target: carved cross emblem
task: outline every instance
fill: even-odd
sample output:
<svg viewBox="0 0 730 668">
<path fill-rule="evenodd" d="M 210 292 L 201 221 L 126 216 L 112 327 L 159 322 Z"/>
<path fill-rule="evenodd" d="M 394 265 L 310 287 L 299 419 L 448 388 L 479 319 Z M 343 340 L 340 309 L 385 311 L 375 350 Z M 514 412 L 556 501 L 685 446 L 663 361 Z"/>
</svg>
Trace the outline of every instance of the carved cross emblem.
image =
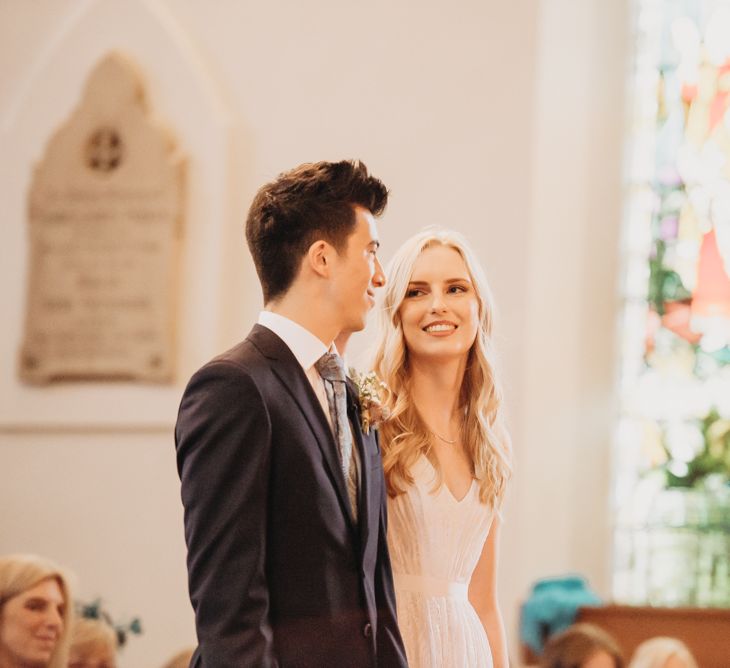
<svg viewBox="0 0 730 668">
<path fill-rule="evenodd" d="M 121 164 L 123 155 L 123 144 L 120 135 L 114 128 L 108 127 L 102 127 L 95 131 L 88 140 L 86 151 L 86 161 L 88 166 L 95 171 L 108 172 L 115 170 Z"/>
</svg>

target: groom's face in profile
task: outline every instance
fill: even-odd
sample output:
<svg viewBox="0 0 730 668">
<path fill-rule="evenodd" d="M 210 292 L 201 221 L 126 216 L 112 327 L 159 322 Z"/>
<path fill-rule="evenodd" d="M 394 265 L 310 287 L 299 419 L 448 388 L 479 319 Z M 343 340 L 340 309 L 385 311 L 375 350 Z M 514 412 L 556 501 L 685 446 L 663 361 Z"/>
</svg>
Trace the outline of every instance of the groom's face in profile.
<svg viewBox="0 0 730 668">
<path fill-rule="evenodd" d="M 377 227 L 373 216 L 366 208 L 354 206 L 356 222 L 353 231 L 347 239 L 346 245 L 342 252 L 336 256 L 330 293 L 341 319 L 341 330 L 358 331 L 365 328 L 367 313 L 375 305 L 375 289 L 385 285 L 385 276 L 377 255 L 379 245 Z"/>
</svg>

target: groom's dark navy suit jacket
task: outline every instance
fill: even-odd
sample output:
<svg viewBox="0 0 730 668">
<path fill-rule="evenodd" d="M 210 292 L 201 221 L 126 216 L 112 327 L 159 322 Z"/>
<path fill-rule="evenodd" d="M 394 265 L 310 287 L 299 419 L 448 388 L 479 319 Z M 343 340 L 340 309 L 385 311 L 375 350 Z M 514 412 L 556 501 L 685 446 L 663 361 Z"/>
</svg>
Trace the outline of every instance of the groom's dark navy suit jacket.
<svg viewBox="0 0 730 668">
<path fill-rule="evenodd" d="M 355 391 L 348 386 L 348 410 L 360 456 L 359 523 L 353 522 L 336 446 L 327 418 L 300 364 L 281 339 L 265 327 L 256 325 L 246 340 L 204 366 L 191 378 L 182 400 L 175 433 L 184 508 L 190 595 L 194 607 L 199 646 L 190 666 L 210 668 L 242 668 L 251 666 L 342 667 L 406 666 L 405 654 L 396 622 L 392 574 L 387 550 L 385 492 L 379 447 L 374 432 L 362 435 Z"/>
</svg>

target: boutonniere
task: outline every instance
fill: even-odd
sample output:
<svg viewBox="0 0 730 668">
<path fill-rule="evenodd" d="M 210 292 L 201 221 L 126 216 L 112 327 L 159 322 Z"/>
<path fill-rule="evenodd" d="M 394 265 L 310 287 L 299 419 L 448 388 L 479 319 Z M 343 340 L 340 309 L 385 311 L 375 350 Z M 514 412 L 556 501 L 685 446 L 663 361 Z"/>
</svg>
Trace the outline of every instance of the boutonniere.
<svg viewBox="0 0 730 668">
<path fill-rule="evenodd" d="M 368 434 L 371 428 L 376 429 L 390 417 L 390 409 L 383 403 L 387 390 L 386 384 L 378 378 L 375 372 L 361 373 L 351 367 L 348 374 L 357 388 L 361 419 L 361 427 L 364 434 Z"/>
</svg>

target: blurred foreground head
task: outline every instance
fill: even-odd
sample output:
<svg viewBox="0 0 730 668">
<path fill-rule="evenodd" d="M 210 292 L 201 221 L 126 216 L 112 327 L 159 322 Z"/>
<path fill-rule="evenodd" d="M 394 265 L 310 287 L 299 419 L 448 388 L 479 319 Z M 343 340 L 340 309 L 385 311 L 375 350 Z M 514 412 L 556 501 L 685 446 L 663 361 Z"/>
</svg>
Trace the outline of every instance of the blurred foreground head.
<svg viewBox="0 0 730 668">
<path fill-rule="evenodd" d="M 0 558 L 0 666 L 11 668 L 67 668 L 69 635 L 72 617 L 72 607 L 67 575 L 53 562 L 34 555 L 13 555 Z"/>
<path fill-rule="evenodd" d="M 629 665 L 629 668 L 698 668 L 698 664 L 685 644 L 677 639 L 668 637 L 657 637 L 646 641 L 638 646 Z"/>
<path fill-rule="evenodd" d="M 546 644 L 540 663 L 541 668 L 624 668 L 624 661 L 619 647 L 615 640 L 607 633 L 594 625 L 581 623 L 573 625 L 564 631 L 551 637 Z"/>
<path fill-rule="evenodd" d="M 98 619 L 86 619 L 82 618 L 75 621 L 72 629 L 69 668 L 116 668 L 116 656 L 118 644 L 116 632 L 105 621 Z"/>
</svg>

